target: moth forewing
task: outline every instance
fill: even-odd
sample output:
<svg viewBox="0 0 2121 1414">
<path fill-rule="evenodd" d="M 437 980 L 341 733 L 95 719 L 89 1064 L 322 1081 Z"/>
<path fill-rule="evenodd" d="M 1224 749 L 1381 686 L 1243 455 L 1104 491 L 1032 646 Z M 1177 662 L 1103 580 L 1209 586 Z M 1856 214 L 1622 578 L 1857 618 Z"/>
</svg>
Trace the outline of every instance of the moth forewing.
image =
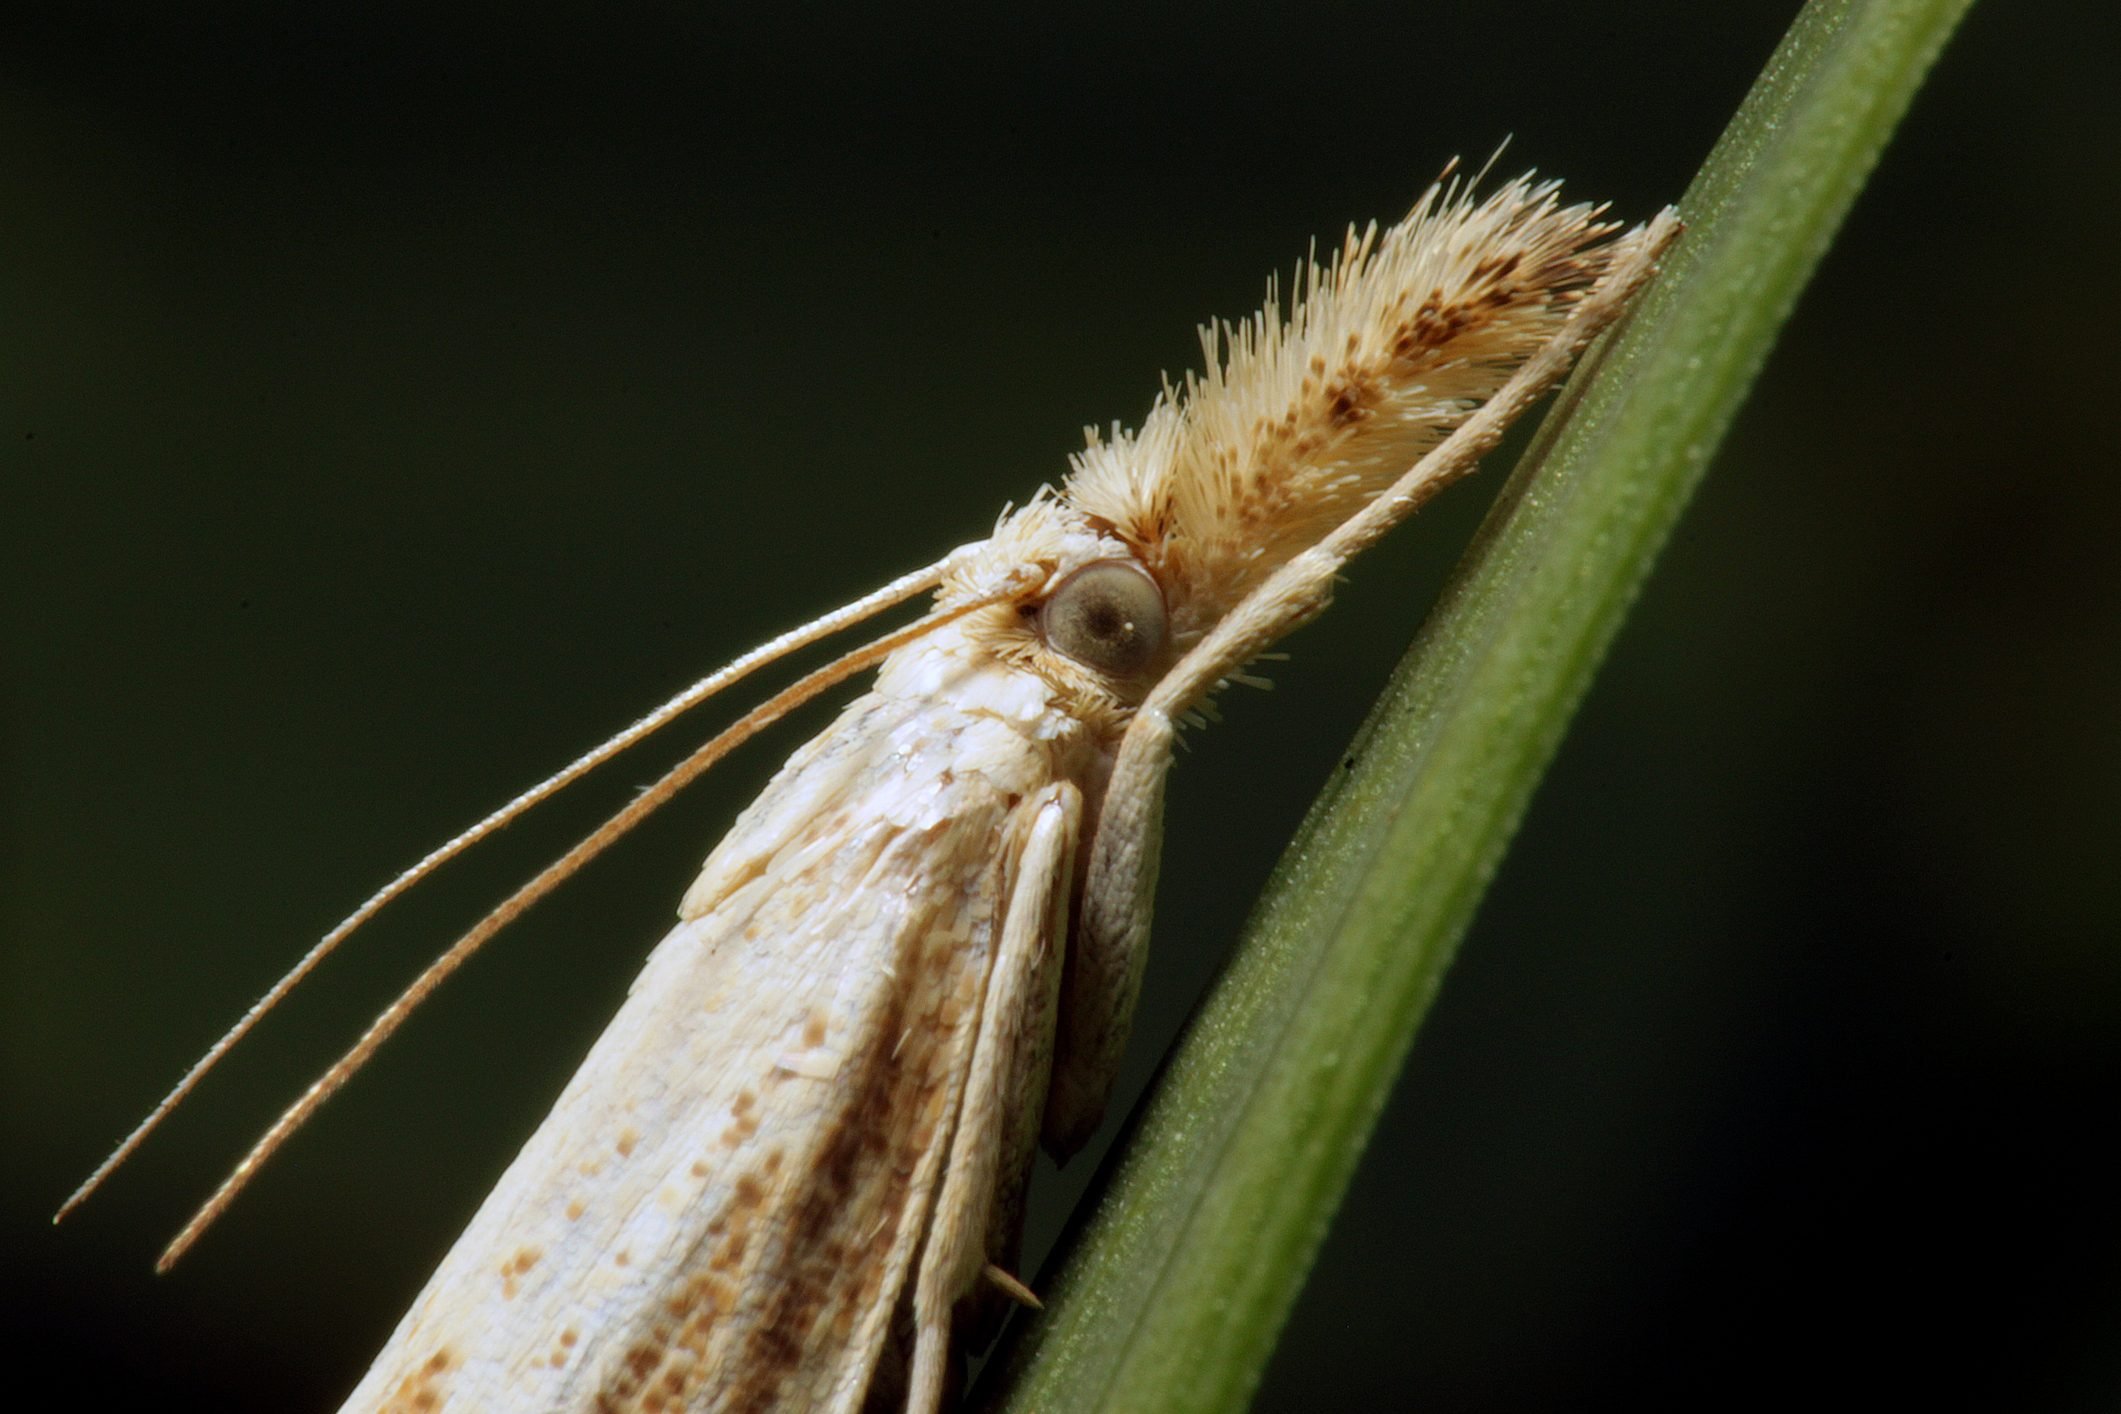
<svg viewBox="0 0 2121 1414">
<path fill-rule="evenodd" d="M 989 1169 L 1008 1129 L 994 1088 L 966 1102 L 971 1077 L 1018 1075 L 1020 1047 L 1043 1053 L 1051 1008 L 1031 1003 L 1054 941 L 1038 936 L 1079 814 L 1056 776 L 1081 749 L 1081 732 L 1060 716 L 1033 712 L 1019 689 L 960 666 L 964 645 L 944 629 L 792 759 L 709 858 L 677 928 L 658 946 L 618 1015 L 403 1321 L 347 1409 L 859 1408 L 915 1273 L 945 1317 L 986 1255 L 991 1179 L 932 1224 L 947 1159 Z M 948 1337 L 946 1323 L 920 1332 L 924 1365 L 940 1373 Z M 1007 989 L 1008 1018 L 985 1017 L 991 978 Z M 936 677 L 955 678 L 971 707 L 936 694 Z M 1012 720 L 988 710 L 1003 701 L 1019 709 Z M 972 1235 L 937 1243 L 957 1223 Z M 996 851 L 1013 839 L 1024 861 Z"/>
</svg>

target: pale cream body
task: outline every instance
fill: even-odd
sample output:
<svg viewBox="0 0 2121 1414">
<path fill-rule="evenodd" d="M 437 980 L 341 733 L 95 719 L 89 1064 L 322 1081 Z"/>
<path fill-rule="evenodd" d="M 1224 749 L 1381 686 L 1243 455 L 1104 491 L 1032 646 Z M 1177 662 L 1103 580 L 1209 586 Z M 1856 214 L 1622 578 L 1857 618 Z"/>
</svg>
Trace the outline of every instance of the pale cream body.
<svg viewBox="0 0 2121 1414">
<path fill-rule="evenodd" d="M 955 1335 L 984 1335 L 982 1269 L 1013 1270 L 1024 1175 L 1036 1141 L 1064 1159 L 1100 1124 L 1147 954 L 1166 770 L 1179 723 L 1244 666 L 1326 605 L 1346 562 L 1474 464 L 1637 294 L 1680 227 L 1669 212 L 1625 234 L 1528 177 L 1479 200 L 1456 180 L 1433 186 L 1396 227 L 1351 232 L 1331 262 L 1301 267 L 1293 302 L 1204 334 L 1207 370 L 1166 391 L 1137 432 L 1092 433 L 1061 491 L 1037 497 L 915 583 L 939 586 L 934 615 L 897 633 L 875 689 L 796 755 L 714 852 L 611 1026 L 435 1274 L 346 1408 L 549 1414 L 580 1410 L 939 1409 L 949 1387 Z M 164 1256 L 181 1253 L 268 1156 L 472 949 L 720 752 L 712 742 L 453 945 L 270 1130 Z M 429 868 L 608 753 L 600 748 L 410 870 L 326 938 L 218 1045 L 75 1196 L 91 1190 L 261 1012 L 362 919 Z M 705 693 L 689 692 L 614 741 L 627 742 Z M 1102 577 L 1147 598 L 1077 593 Z M 853 606 L 810 627 L 843 627 Z"/>
<path fill-rule="evenodd" d="M 889 659 L 874 689 L 795 755 L 714 851 L 615 1019 L 423 1291 L 345 1407 L 349 1410 L 859 1409 L 879 1360 L 921 1268 L 953 1135 L 980 1146 L 997 1182 L 947 1220 L 976 1231 L 975 1258 L 937 1276 L 953 1304 L 988 1259 L 1012 1265 L 1019 1199 L 1042 1107 L 1060 948 L 1047 929 L 1061 918 L 1074 869 L 1019 870 L 1042 810 L 1071 853 L 1079 812 L 1056 803 L 1101 778 L 1110 750 L 1036 673 L 1002 665 L 947 628 Z M 1038 889 L 1042 942 L 1030 984 L 1044 1004 L 993 1022 L 1013 1096 L 964 1096 L 1012 891 Z M 886 1386 L 902 1381 L 907 1350 L 887 1363 Z"/>
<path fill-rule="evenodd" d="M 1165 778 L 1178 723 L 1244 665 L 1325 606 L 1346 561 L 1460 475 L 1626 306 L 1679 228 L 1669 214 L 1612 242 L 1591 207 L 1560 207 L 1552 187 L 1519 180 L 1482 201 L 1440 184 L 1389 232 L 1352 232 L 1330 267 L 1307 266 L 1300 301 L 1207 337 L 1208 372 L 1161 398 L 1138 433 L 1091 437 L 1061 492 L 1037 497 L 942 572 L 936 630 L 888 658 L 875 690 L 796 756 L 715 852 L 618 1017 L 412 1309 L 346 1408 L 535 1411 L 940 1408 L 983 1266 L 1013 1267 L 1022 1184 L 1036 1138 L 1064 1158 L 1098 1125 L 1106 1106 L 1146 956 Z M 1060 646 L 1043 618 L 1086 565 L 1109 558 L 1154 584 L 1155 649 L 1107 672 L 1104 645 Z"/>
</svg>

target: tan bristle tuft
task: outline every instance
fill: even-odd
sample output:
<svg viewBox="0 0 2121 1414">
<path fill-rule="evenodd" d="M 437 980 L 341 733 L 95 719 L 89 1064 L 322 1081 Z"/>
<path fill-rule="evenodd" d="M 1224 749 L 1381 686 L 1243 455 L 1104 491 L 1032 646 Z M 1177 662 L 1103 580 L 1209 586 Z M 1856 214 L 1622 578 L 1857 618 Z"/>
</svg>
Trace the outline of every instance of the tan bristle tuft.
<svg viewBox="0 0 2121 1414">
<path fill-rule="evenodd" d="M 1555 332 L 1576 300 L 1606 271 L 1616 224 L 1600 222 L 1601 207 L 1560 204 L 1557 185 L 1527 175 L 1476 201 L 1469 184 L 1453 179 L 1431 187 L 1397 226 L 1351 231 L 1328 264 L 1306 263 L 1286 312 L 1271 290 L 1264 310 L 1241 323 L 1202 329 L 1207 371 L 1161 397 L 1138 432 L 1090 433 L 1066 486 L 1067 499 L 1130 545 L 1165 585 L 1181 623 L 1211 622 L 1269 573 L 1387 486 L 1455 427 Z"/>
</svg>

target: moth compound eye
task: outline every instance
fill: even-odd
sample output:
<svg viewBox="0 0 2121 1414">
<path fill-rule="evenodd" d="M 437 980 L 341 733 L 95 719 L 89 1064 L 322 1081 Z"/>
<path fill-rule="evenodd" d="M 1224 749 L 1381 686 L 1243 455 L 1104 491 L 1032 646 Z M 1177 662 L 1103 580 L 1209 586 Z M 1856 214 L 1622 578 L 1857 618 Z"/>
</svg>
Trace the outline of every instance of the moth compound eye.
<svg viewBox="0 0 2121 1414">
<path fill-rule="evenodd" d="M 1086 565 L 1063 580 L 1039 610 L 1039 628 L 1046 645 L 1099 672 L 1118 677 L 1134 676 L 1150 665 L 1162 652 L 1166 636 L 1166 615 L 1162 594 L 1153 579 L 1134 563 L 1121 560 L 1103 560 Z"/>
</svg>

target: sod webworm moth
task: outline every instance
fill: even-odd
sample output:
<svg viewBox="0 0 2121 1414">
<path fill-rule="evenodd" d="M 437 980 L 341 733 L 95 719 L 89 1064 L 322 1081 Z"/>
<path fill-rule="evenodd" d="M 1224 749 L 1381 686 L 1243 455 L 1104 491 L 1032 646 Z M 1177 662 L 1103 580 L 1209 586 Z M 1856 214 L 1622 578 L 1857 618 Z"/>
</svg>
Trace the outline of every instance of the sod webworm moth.
<svg viewBox="0 0 2121 1414">
<path fill-rule="evenodd" d="M 1395 227 L 1351 232 L 1329 261 L 1302 266 L 1289 303 L 1204 333 L 1205 371 L 1159 397 L 1138 431 L 1091 432 L 1062 486 L 1003 516 L 991 536 L 745 656 L 435 851 L 336 928 L 218 1044 L 67 1206 L 83 1198 L 254 1021 L 357 925 L 446 858 L 755 667 L 927 591 L 934 606 L 751 710 L 454 944 L 268 1132 L 163 1257 L 175 1261 L 266 1159 L 467 955 L 609 841 L 788 708 L 873 665 L 877 681 L 785 766 L 710 855 L 626 1002 L 348 1399 L 347 1410 L 939 1409 L 1009 1300 L 1035 1301 L 1015 1272 L 1024 1187 L 1037 1145 L 1065 1158 L 1101 1123 L 1142 971 L 1157 867 L 1163 782 L 1180 725 L 1287 632 L 1322 610 L 1345 563 L 1475 463 L 1627 307 L 1680 227 L 1670 212 L 1627 231 L 1528 176 L 1483 197 L 1448 172 Z"/>
</svg>

